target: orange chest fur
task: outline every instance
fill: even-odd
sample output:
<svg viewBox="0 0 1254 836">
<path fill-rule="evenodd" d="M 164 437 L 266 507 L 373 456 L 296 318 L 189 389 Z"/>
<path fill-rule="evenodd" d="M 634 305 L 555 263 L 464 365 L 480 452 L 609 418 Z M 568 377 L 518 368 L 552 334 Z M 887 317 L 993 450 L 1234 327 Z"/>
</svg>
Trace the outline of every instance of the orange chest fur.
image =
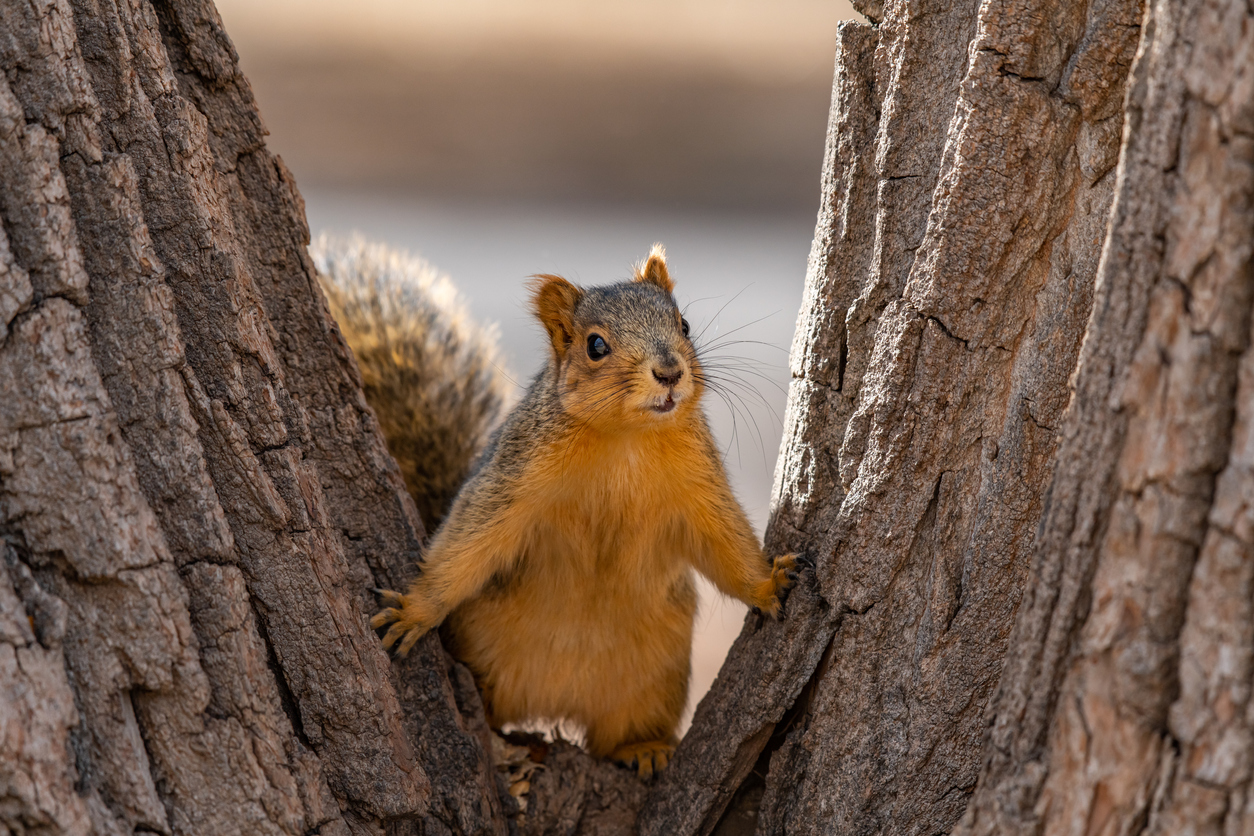
<svg viewBox="0 0 1254 836">
<path fill-rule="evenodd" d="M 531 526 L 524 560 L 567 565 L 571 573 L 619 576 L 625 581 L 648 582 L 651 576 L 670 576 L 687 561 L 676 551 L 690 508 L 707 477 L 705 461 L 688 433 L 674 431 L 620 436 L 577 436 L 557 449 L 557 455 L 536 457 L 545 463 L 525 479 L 525 522 Z"/>
</svg>

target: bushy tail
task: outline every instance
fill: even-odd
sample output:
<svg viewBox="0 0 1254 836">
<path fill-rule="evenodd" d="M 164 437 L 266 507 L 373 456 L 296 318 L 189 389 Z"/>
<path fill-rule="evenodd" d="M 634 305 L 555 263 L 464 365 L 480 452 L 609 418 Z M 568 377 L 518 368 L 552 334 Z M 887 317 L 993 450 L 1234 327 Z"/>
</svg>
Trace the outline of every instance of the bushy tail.
<svg viewBox="0 0 1254 836">
<path fill-rule="evenodd" d="M 470 319 L 451 281 L 420 258 L 356 236 L 344 240 L 322 234 L 309 249 L 333 314 L 360 367 L 367 400 L 376 413 L 389 448 L 399 464 L 407 486 L 429 531 L 438 526 L 476 457 L 512 399 L 514 387 L 499 363 L 495 325 L 482 326 Z"/>
</svg>

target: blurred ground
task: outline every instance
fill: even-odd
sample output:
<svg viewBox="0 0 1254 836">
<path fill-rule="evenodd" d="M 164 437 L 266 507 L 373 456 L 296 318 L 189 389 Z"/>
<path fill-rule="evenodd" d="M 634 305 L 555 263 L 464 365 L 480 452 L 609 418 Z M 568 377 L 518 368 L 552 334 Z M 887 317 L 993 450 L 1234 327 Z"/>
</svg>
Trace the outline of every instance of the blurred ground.
<svg viewBox="0 0 1254 836">
<path fill-rule="evenodd" d="M 705 401 L 738 495 L 760 533 L 766 521 L 788 377 L 786 365 L 814 222 L 838 20 L 855 16 L 845 0 L 724 0 L 531 0 L 512 3 L 490 0 L 217 0 L 271 133 L 270 144 L 292 170 L 304 196 L 312 234 L 357 232 L 412 250 L 451 275 L 477 316 L 499 323 L 509 369 L 524 385 L 542 361 L 544 346 L 524 307 L 523 278 L 535 272 L 555 272 L 587 285 L 620 280 L 656 240 L 667 245 L 680 303 L 697 331 L 726 344 L 710 352 L 721 357 L 729 402 L 710 392 Z M 744 606 L 717 595 L 706 585 L 698 618 L 689 713 L 713 680 L 743 621 Z"/>
<path fill-rule="evenodd" d="M 219 6 L 272 133 L 272 144 L 306 186 L 373 189 L 466 199 L 567 200 L 706 208 L 814 212 L 838 21 L 853 15 L 848 3 L 816 0 L 658 2 L 547 0 L 513 3 L 490 0 L 419 2 L 412 0 L 222 0 Z"/>
</svg>

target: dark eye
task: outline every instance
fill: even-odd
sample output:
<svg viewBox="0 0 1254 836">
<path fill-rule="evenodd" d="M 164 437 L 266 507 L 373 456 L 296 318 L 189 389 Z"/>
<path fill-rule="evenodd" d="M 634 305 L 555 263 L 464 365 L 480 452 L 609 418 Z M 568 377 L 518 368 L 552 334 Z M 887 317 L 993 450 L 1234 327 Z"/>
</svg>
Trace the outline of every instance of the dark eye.
<svg viewBox="0 0 1254 836">
<path fill-rule="evenodd" d="M 688 337 L 690 333 L 690 327 L 688 321 L 684 318 L 681 317 L 681 329 L 684 336 Z"/>
<path fill-rule="evenodd" d="M 596 360 L 602 359 L 610 353 L 610 348 L 605 340 L 600 335 L 592 334 L 588 336 L 587 348 L 588 354 L 591 359 Z"/>
</svg>

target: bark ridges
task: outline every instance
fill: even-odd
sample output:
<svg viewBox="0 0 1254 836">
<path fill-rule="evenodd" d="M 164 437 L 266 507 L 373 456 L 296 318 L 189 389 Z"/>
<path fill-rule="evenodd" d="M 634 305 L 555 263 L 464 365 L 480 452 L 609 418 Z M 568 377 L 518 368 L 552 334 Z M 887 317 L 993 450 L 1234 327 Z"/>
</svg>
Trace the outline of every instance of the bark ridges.
<svg viewBox="0 0 1254 836">
<path fill-rule="evenodd" d="M 1248 710 L 1254 634 L 1249 608 L 1251 547 L 1246 499 L 1252 489 L 1248 447 L 1251 393 L 1250 311 L 1254 298 L 1254 81 L 1254 15 L 1245 2 L 1151 2 L 1127 100 L 1127 135 L 1097 294 L 1027 587 L 997 699 L 986 765 L 961 833 L 1247 832 L 1251 826 Z"/>
<path fill-rule="evenodd" d="M 1014 2 L 885 4 L 878 27 L 847 23 L 842 29 L 824 176 L 824 194 L 793 355 L 793 378 L 769 544 L 773 551 L 804 550 L 819 561 L 815 587 L 795 597 L 784 625 L 748 626 L 641 819 L 646 833 L 705 833 L 715 829 L 721 812 L 756 761 L 765 772 L 756 832 L 945 832 L 961 817 L 979 774 L 983 730 L 1027 570 L 1029 549 L 1087 317 L 1115 179 L 1123 83 L 1137 41 L 1138 3 L 1036 3 L 1029 17 Z"/>
<path fill-rule="evenodd" d="M 449 805 L 457 808 L 444 833 L 501 832 L 500 802 L 483 743 L 463 727 L 437 640 L 423 650 L 443 687 L 399 695 L 392 667 L 366 623 L 369 588 L 401 583 L 419 552 L 423 530 L 360 392 L 358 375 L 317 290 L 299 196 L 282 163 L 267 152 L 251 92 L 211 2 L 16 1 L 0 3 L 0 124 L 0 312 L 4 326 L 0 348 L 0 526 L 18 583 L 3 598 L 9 658 L 28 658 L 47 699 L 48 747 L 30 754 L 44 788 L 22 795 L 12 821 L 52 821 L 70 832 L 130 833 L 345 833 L 439 827 Z M 420 719 L 437 730 L 465 773 L 432 807 L 430 772 L 444 772 L 445 749 L 414 746 Z M 57 630 L 23 632 L 19 600 L 35 624 L 49 607 L 62 612 Z M 68 736 L 75 759 L 57 758 L 57 735 Z M 5 706 L 30 711 L 20 691 Z"/>
<path fill-rule="evenodd" d="M 249 87 L 209 0 L 0 0 L 0 742 L 0 824 L 13 833 L 538 834 L 1017 833 L 1242 833 L 1254 827 L 1254 358 L 1254 10 L 1239 0 L 870 0 L 856 3 L 872 22 L 840 27 L 820 209 L 791 363 L 793 376 L 768 549 L 813 557 L 779 623 L 751 616 L 671 765 L 652 786 L 561 741 L 508 788 L 472 677 L 429 635 L 406 661 L 389 661 L 366 625 L 370 587 L 404 585 L 420 552 L 423 528 L 362 395 L 359 376 L 315 283 L 300 195 L 281 161 L 269 154 Z"/>
</svg>

